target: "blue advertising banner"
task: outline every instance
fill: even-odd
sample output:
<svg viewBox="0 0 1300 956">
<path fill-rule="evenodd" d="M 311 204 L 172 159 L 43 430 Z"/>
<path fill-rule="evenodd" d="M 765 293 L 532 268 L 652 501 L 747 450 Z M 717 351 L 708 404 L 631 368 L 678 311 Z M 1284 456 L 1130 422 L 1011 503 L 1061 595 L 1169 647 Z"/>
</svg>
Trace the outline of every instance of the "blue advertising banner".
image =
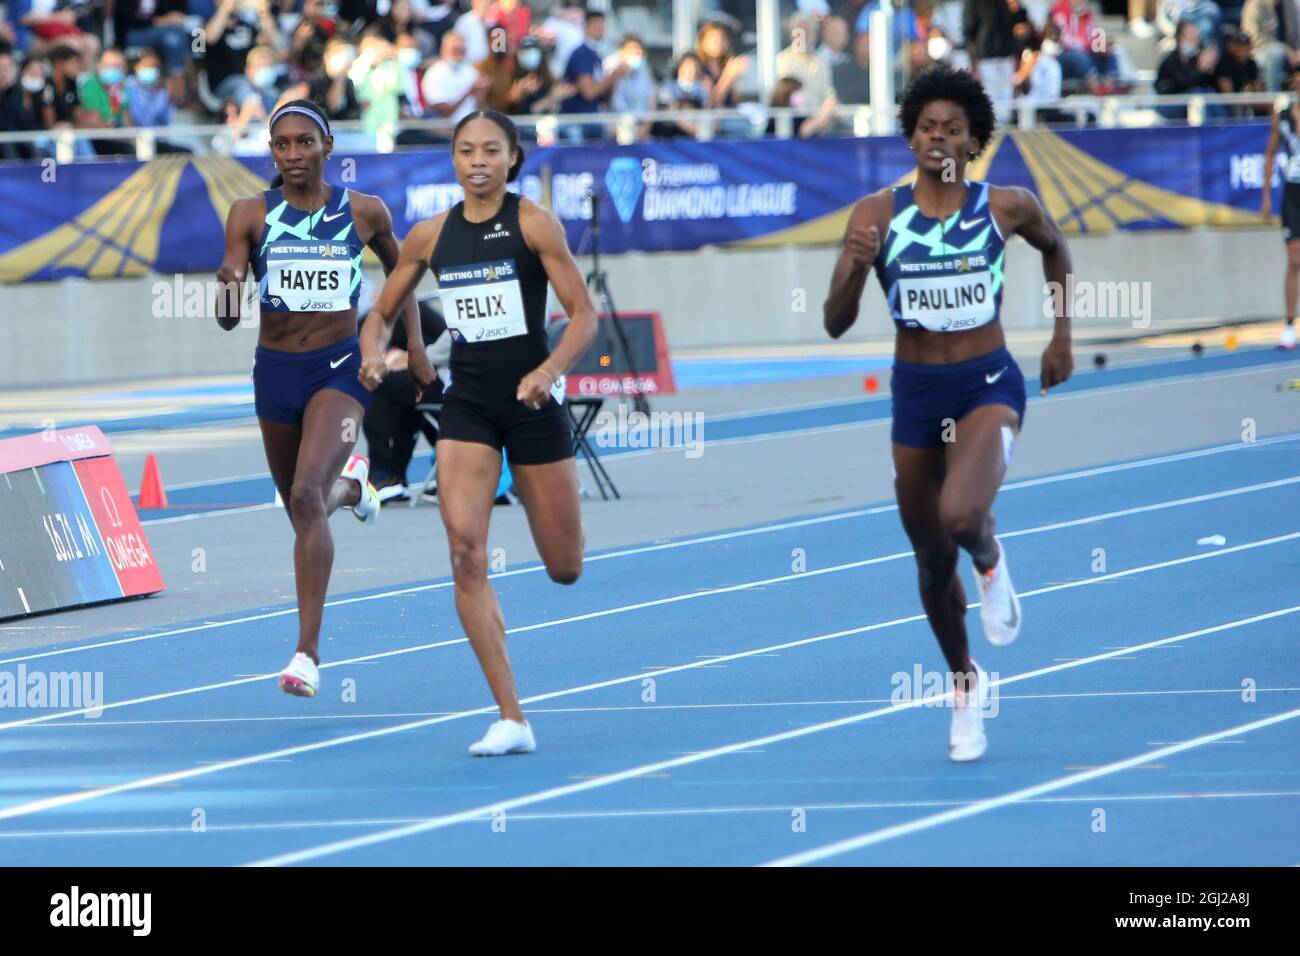
<svg viewBox="0 0 1300 956">
<path fill-rule="evenodd" d="M 627 146 L 529 148 L 516 189 L 556 212 L 576 253 L 589 250 L 594 194 L 597 198 L 605 252 L 691 250 L 711 245 L 758 246 L 837 243 L 854 204 L 862 195 L 910 179 L 913 159 L 900 137 L 651 142 Z M 76 276 L 99 278 L 215 270 L 221 260 L 223 223 L 234 199 L 264 190 L 273 173 L 269 157 L 166 156 L 147 163 L 19 164 L 0 167 L 0 282 L 37 281 Z M 1069 235 L 1121 230 L 1258 227 L 1267 122 L 1223 126 L 1011 131 L 1000 134 L 967 170 L 967 177 L 1033 190 Z M 414 224 L 451 206 L 462 196 L 445 147 L 395 153 L 331 157 L 327 179 L 382 198 L 391 210 L 399 238 Z M 1280 156 L 1272 178 L 1276 189 L 1286 158 Z"/>
</svg>

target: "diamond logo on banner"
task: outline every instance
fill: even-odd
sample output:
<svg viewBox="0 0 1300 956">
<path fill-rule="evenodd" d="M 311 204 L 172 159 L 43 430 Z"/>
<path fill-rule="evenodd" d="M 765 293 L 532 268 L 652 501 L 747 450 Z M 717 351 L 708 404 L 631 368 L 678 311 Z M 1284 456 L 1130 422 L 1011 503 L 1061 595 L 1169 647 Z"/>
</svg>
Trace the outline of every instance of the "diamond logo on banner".
<svg viewBox="0 0 1300 956">
<path fill-rule="evenodd" d="M 639 161 L 630 157 L 619 157 L 611 161 L 605 176 L 605 182 L 620 220 L 625 224 L 631 221 L 635 211 L 637 201 L 642 191 L 641 169 Z"/>
</svg>

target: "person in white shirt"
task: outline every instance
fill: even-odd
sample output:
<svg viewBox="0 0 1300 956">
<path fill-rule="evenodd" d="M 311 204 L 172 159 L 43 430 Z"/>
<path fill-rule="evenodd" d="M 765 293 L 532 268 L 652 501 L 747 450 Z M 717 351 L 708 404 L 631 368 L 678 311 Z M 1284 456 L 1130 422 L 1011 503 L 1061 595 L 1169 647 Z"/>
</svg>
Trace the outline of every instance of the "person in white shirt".
<svg viewBox="0 0 1300 956">
<path fill-rule="evenodd" d="M 477 66 L 487 59 L 489 53 L 486 16 L 493 0 L 472 0 L 469 12 L 462 14 L 456 21 L 453 29 L 465 39 L 467 53 L 466 60 L 472 65 Z"/>
<path fill-rule="evenodd" d="M 431 114 L 448 119 L 454 124 L 478 108 L 477 97 L 485 93 L 492 82 L 467 61 L 467 52 L 464 37 L 454 29 L 444 35 L 441 46 L 441 59 L 425 72 L 421 86 L 424 99 Z"/>
<path fill-rule="evenodd" d="M 644 45 L 639 36 L 629 33 L 624 35 L 619 49 L 604 60 L 604 67 L 607 74 L 613 73 L 620 64 L 626 64 L 629 70 L 614 86 L 611 97 L 610 107 L 611 111 L 637 113 L 646 112 L 654 109 L 655 89 L 654 77 L 645 61 Z"/>
</svg>

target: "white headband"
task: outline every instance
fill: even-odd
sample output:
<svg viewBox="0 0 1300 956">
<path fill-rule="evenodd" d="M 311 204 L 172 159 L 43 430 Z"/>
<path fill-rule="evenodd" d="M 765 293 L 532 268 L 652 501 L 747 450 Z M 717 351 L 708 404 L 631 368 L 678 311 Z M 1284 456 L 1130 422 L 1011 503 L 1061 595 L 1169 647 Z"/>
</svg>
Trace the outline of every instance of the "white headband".
<svg viewBox="0 0 1300 956">
<path fill-rule="evenodd" d="M 315 112 L 303 107 L 288 105 L 277 111 L 272 117 L 269 123 L 269 128 L 273 128 L 275 122 L 284 115 L 290 113 L 298 113 L 309 117 L 321 128 L 324 135 L 331 135 L 329 131 L 327 123 Z"/>
</svg>

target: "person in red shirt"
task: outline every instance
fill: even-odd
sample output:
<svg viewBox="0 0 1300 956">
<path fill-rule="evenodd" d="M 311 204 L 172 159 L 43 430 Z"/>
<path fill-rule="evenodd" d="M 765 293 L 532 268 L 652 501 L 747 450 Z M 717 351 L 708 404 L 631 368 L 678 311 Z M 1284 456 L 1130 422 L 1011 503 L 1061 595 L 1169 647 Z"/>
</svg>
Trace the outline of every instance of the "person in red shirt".
<svg viewBox="0 0 1300 956">
<path fill-rule="evenodd" d="M 1103 33 L 1095 24 L 1089 0 L 1056 0 L 1050 10 L 1050 21 L 1058 29 L 1060 50 L 1057 54 L 1063 81 L 1081 81 L 1091 93 L 1107 93 L 1117 77 L 1117 67 L 1114 55 L 1110 52 Z"/>
<path fill-rule="evenodd" d="M 528 33 L 532 25 L 532 10 L 519 0 L 495 0 L 484 19 L 486 23 L 498 23 L 506 29 L 511 49 L 517 49 L 520 42 Z"/>
</svg>

